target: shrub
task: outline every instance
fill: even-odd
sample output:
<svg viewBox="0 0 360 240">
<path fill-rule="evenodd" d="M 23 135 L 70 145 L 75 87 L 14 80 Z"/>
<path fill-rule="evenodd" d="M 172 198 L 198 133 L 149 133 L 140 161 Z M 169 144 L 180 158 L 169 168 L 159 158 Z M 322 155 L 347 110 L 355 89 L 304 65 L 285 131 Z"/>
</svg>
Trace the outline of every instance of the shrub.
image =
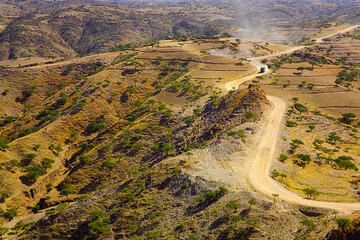
<svg viewBox="0 0 360 240">
<path fill-rule="evenodd" d="M 353 123 L 356 119 L 356 115 L 353 113 L 344 113 L 346 114 L 342 114 L 342 115 L 339 119 L 340 122 L 347 124 L 349 124 L 349 125 Z"/>
<path fill-rule="evenodd" d="M 5 126 L 15 121 L 16 121 L 16 117 L 12 116 L 4 116 L 0 122 L 0 126 Z"/>
<path fill-rule="evenodd" d="M 39 144 L 35 144 L 32 149 L 35 151 L 38 151 L 40 149 L 41 145 Z"/>
<path fill-rule="evenodd" d="M 34 88 L 30 88 L 32 89 L 26 89 L 21 92 L 23 99 L 25 100 L 32 96 L 34 92 Z"/>
<path fill-rule="evenodd" d="M 30 134 L 34 132 L 36 130 L 33 128 L 22 128 L 18 131 L 17 136 L 18 137 L 22 137 Z"/>
<path fill-rule="evenodd" d="M 314 199 L 321 194 L 320 193 L 320 192 L 313 188 L 307 188 L 303 189 L 303 191 L 304 193 L 308 199 Z"/>
<path fill-rule="evenodd" d="M 80 164 L 86 164 L 90 159 L 91 158 L 87 155 L 80 155 L 79 160 Z"/>
<path fill-rule="evenodd" d="M 343 169 L 352 169 L 356 171 L 358 170 L 358 167 L 351 161 L 355 160 L 351 157 L 349 156 L 341 156 L 334 160 L 334 161 L 337 166 Z"/>
<path fill-rule="evenodd" d="M 199 198 L 196 200 L 199 202 L 207 201 L 208 202 L 213 202 L 217 201 L 217 200 L 228 192 L 228 190 L 224 187 L 219 187 L 219 190 L 209 191 L 205 193 Z"/>
<path fill-rule="evenodd" d="M 89 228 L 99 234 L 105 234 L 109 233 L 110 229 L 109 223 L 104 221 L 99 220 L 95 220 L 91 222 L 88 225 Z"/>
<path fill-rule="evenodd" d="M 39 114 L 36 118 L 40 121 L 41 124 L 47 122 L 52 122 L 56 120 L 60 115 L 60 112 L 51 108 L 47 109 L 46 109 Z"/>
<path fill-rule="evenodd" d="M 160 153 L 167 155 L 174 151 L 175 149 L 175 147 L 170 143 L 164 142 L 160 142 L 159 144 L 155 146 L 153 150 Z"/>
<path fill-rule="evenodd" d="M 309 111 L 308 110 L 308 108 L 306 106 L 299 103 L 295 103 L 294 106 L 295 109 L 302 113 Z"/>
<path fill-rule="evenodd" d="M 335 132 L 332 132 L 328 134 L 327 137 L 327 141 L 333 144 L 336 144 L 336 142 L 341 140 L 341 137 L 336 134 Z"/>
<path fill-rule="evenodd" d="M 236 210 L 238 209 L 240 205 L 239 204 L 236 200 L 231 200 L 225 205 L 225 209 L 232 210 Z"/>
<path fill-rule="evenodd" d="M 300 223 L 306 227 L 308 231 L 310 231 L 314 230 L 316 226 L 313 220 L 309 219 L 305 219 L 300 222 Z"/>
<path fill-rule="evenodd" d="M 288 158 L 289 157 L 285 154 L 280 154 L 279 158 L 277 159 L 281 162 L 284 163 Z"/>
<path fill-rule="evenodd" d="M 244 130 L 239 130 L 237 131 L 230 131 L 226 133 L 228 134 L 226 135 L 231 136 L 237 139 L 241 139 L 241 141 L 245 143 L 247 135 L 246 137 L 246 134 Z"/>
<path fill-rule="evenodd" d="M 98 209 L 94 209 L 90 214 L 93 218 L 94 220 L 89 223 L 88 226 L 88 227 L 96 233 L 99 234 L 106 234 L 110 232 L 109 218 L 107 213 L 102 211 Z"/>
<path fill-rule="evenodd" d="M 256 112 L 246 112 L 245 114 L 245 118 L 248 119 L 253 119 L 257 117 L 257 116 Z"/>
<path fill-rule="evenodd" d="M 62 150 L 61 146 L 59 145 L 50 144 L 49 146 L 49 150 L 56 156 L 60 155 L 59 154 Z"/>
<path fill-rule="evenodd" d="M 290 120 L 286 120 L 286 127 L 295 127 L 299 125 L 294 121 Z"/>
<path fill-rule="evenodd" d="M 52 159 L 48 158 L 43 158 L 41 162 L 41 165 L 46 169 L 51 168 L 53 163 L 56 162 Z"/>
<path fill-rule="evenodd" d="M 68 195 L 73 193 L 73 190 L 70 186 L 66 185 L 64 186 L 63 186 L 60 192 L 60 194 L 64 196 L 68 196 Z"/>
<path fill-rule="evenodd" d="M 9 142 L 6 138 L 0 137 L 0 150 L 3 151 L 4 151 L 9 148 L 8 144 Z"/>
<path fill-rule="evenodd" d="M 20 177 L 22 182 L 27 185 L 31 185 L 36 182 L 36 179 L 40 176 L 46 174 L 46 172 L 45 168 L 37 166 L 30 166 L 25 169 L 26 175 L 24 175 Z"/>
<path fill-rule="evenodd" d="M 0 203 L 4 203 L 6 199 L 7 198 L 11 196 L 11 192 L 9 191 L 4 191 L 0 193 Z"/>
<path fill-rule="evenodd" d="M 352 223 L 350 219 L 346 218 L 339 218 L 335 220 L 337 221 L 336 222 L 339 228 L 343 230 L 345 230 L 349 228 L 350 228 Z"/>
<path fill-rule="evenodd" d="M 113 170 L 116 166 L 116 163 L 113 161 L 108 160 L 104 161 L 101 165 L 101 167 L 109 170 Z"/>
<path fill-rule="evenodd" d="M 91 134 L 99 131 L 105 128 L 106 126 L 105 121 L 104 123 L 104 119 L 100 118 L 96 120 L 88 126 L 87 131 L 87 132 Z"/>
<path fill-rule="evenodd" d="M 2 217 L 10 221 L 17 215 L 17 210 L 14 208 L 10 208 L 12 209 L 9 209 L 5 212 L 2 213 Z"/>
<path fill-rule="evenodd" d="M 301 167 L 305 167 L 311 160 L 311 157 L 309 155 L 305 154 L 299 154 L 297 155 L 298 159 L 294 160 L 294 163 Z"/>
</svg>

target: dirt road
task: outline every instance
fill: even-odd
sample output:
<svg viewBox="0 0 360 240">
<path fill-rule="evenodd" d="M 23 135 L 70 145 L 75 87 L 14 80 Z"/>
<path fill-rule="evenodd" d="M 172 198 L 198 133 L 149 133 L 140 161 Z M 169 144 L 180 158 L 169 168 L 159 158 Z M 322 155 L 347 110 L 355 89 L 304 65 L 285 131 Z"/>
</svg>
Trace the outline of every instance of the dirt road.
<svg viewBox="0 0 360 240">
<path fill-rule="evenodd" d="M 346 214 L 351 214 L 353 211 L 360 210 L 360 203 L 344 203 L 324 202 L 305 199 L 281 186 L 278 182 L 272 179 L 269 174 L 274 159 L 276 148 L 281 130 L 283 125 L 283 120 L 286 110 L 286 103 L 283 99 L 272 96 L 266 96 L 272 105 L 272 110 L 266 115 L 266 124 L 261 136 L 261 141 L 258 147 L 257 154 L 247 174 L 247 180 L 255 190 L 262 193 L 271 198 L 272 198 L 273 194 L 278 194 L 279 198 L 287 202 L 313 207 L 333 209 Z"/>
<path fill-rule="evenodd" d="M 265 117 L 266 124 L 265 124 L 263 132 L 261 134 L 256 156 L 253 160 L 252 164 L 248 171 L 246 178 L 248 183 L 257 191 L 271 198 L 272 198 L 274 194 L 278 195 L 280 199 L 290 203 L 314 207 L 332 209 L 345 214 L 350 214 L 355 211 L 360 210 L 360 203 L 341 203 L 317 201 L 306 199 L 286 189 L 273 179 L 269 175 L 272 164 L 276 155 L 275 151 L 283 124 L 283 120 L 287 108 L 285 100 L 272 96 L 266 96 L 272 105 L 272 109 Z M 270 58 L 286 54 L 290 54 L 295 51 L 305 48 L 307 46 L 297 46 L 282 52 L 265 56 L 249 59 L 255 68 L 261 67 L 260 60 Z M 242 83 L 249 81 L 259 76 L 269 73 L 269 68 L 264 74 L 256 74 L 235 80 L 224 85 L 225 90 L 231 90 L 238 87 Z M 359 24 L 345 29 L 333 34 L 316 39 L 317 43 L 321 42 L 326 38 L 339 34 L 348 32 L 360 26 Z"/>
</svg>

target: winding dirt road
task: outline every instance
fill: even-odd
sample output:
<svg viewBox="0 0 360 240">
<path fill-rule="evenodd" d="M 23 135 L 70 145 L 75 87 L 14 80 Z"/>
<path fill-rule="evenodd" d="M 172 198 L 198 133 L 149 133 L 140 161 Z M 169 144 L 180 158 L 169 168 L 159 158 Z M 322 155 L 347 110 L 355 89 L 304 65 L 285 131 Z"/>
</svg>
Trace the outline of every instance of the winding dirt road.
<svg viewBox="0 0 360 240">
<path fill-rule="evenodd" d="M 272 106 L 272 108 L 265 118 L 265 124 L 258 147 L 257 153 L 247 174 L 246 178 L 248 183 L 257 191 L 271 198 L 276 194 L 283 200 L 290 203 L 313 207 L 332 209 L 345 214 L 350 214 L 360 209 L 360 203 L 343 203 L 318 201 L 306 199 L 288 190 L 282 186 L 276 181 L 270 177 L 270 170 L 276 154 L 276 149 L 279 139 L 287 106 L 286 101 L 280 98 L 272 96 L 267 96 Z M 255 68 L 259 69 L 261 67 L 260 60 L 276 57 L 282 55 L 291 53 L 298 50 L 304 49 L 307 46 L 297 46 L 282 52 L 265 56 L 249 59 Z M 261 76 L 270 72 L 268 69 L 264 74 L 256 74 L 235 80 L 224 85 L 225 90 L 231 90 L 238 87 L 241 84 L 251 80 L 258 76 Z M 345 29 L 333 34 L 316 39 L 317 44 L 321 42 L 326 38 L 351 31 L 360 26 L 359 24 Z"/>
</svg>

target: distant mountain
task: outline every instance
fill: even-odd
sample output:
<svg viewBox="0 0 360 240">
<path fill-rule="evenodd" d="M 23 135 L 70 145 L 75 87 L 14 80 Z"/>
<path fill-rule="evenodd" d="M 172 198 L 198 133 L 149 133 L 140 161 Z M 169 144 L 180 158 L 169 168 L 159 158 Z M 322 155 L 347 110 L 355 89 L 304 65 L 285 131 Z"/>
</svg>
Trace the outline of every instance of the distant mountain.
<svg viewBox="0 0 360 240">
<path fill-rule="evenodd" d="M 310 0 L 294 1 L 277 1 L 253 0 L 251 4 L 244 0 L 225 0 L 219 1 L 191 0 L 171 1 L 157 0 L 141 1 L 117 0 L 41 1 L 18 1 L 0 0 L 0 56 L 0 60 L 23 57 L 38 56 L 50 58 L 65 58 L 110 50 L 121 43 L 144 43 L 170 36 L 196 36 L 203 35 L 212 36 L 225 31 L 231 31 L 240 36 L 259 36 L 268 37 L 269 29 L 280 29 L 280 30 L 271 34 L 285 38 L 290 38 L 299 34 L 297 31 L 289 32 L 289 26 L 302 26 L 303 21 L 313 21 L 321 23 L 337 19 L 354 22 L 359 21 L 360 3 L 354 0 L 344 1 L 333 0 L 315 1 Z M 247 30 L 246 32 L 236 32 L 239 28 Z M 281 28 L 286 30 L 285 34 L 281 33 Z"/>
</svg>

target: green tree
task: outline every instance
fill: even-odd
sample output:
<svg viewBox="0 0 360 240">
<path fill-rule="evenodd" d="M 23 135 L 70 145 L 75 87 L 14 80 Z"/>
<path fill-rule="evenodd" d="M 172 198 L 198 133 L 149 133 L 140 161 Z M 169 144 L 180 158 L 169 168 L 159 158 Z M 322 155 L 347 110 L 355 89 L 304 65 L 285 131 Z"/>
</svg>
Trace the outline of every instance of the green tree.
<svg viewBox="0 0 360 240">
<path fill-rule="evenodd" d="M 357 118 L 355 114 L 353 113 L 344 113 L 339 119 L 339 121 L 343 123 L 351 125 L 349 124 L 351 124 L 355 121 L 356 121 Z"/>
<path fill-rule="evenodd" d="M 9 148 L 8 143 L 9 145 L 9 142 L 6 138 L 0 137 L 0 150 L 3 151 L 4 151 Z"/>
<path fill-rule="evenodd" d="M 306 196 L 306 198 L 310 199 L 314 199 L 321 194 L 320 192 L 313 188 L 307 188 L 303 189 L 303 191 Z"/>
<path fill-rule="evenodd" d="M 341 229 L 343 231 L 347 230 L 351 227 L 352 223 L 350 219 L 346 218 L 339 218 L 335 220 L 337 221 L 336 222 L 340 230 Z"/>
<path fill-rule="evenodd" d="M 327 139 L 330 143 L 335 144 L 337 144 L 335 143 L 341 140 L 341 137 L 336 134 L 338 133 L 332 132 L 327 135 Z"/>
</svg>

